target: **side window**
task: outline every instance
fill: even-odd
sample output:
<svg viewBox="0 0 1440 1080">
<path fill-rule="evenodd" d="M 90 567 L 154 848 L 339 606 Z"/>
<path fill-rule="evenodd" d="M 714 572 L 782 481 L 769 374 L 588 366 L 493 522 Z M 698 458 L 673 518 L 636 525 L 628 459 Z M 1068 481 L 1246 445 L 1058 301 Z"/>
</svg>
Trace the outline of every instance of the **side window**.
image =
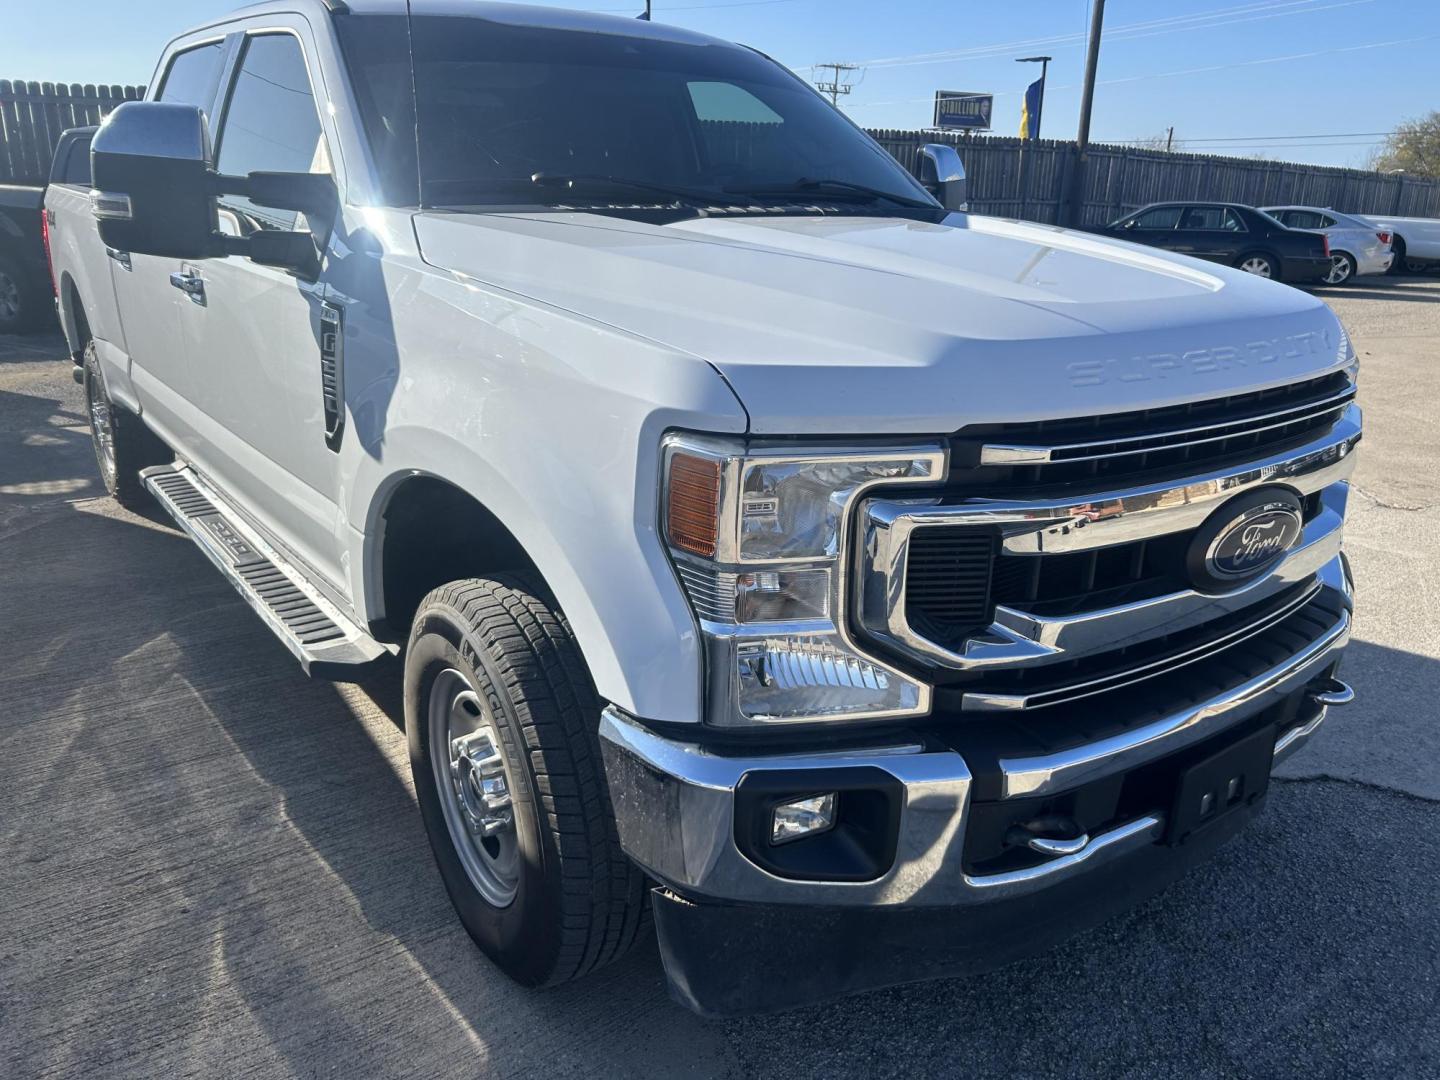
<svg viewBox="0 0 1440 1080">
<path fill-rule="evenodd" d="M 1241 216 L 1232 209 L 1227 207 L 1224 211 L 1222 224 L 1222 228 L 1226 231 L 1233 232 L 1247 232 L 1248 230 Z"/>
<path fill-rule="evenodd" d="M 89 187 L 91 182 L 90 153 L 91 137 L 87 136 L 82 138 L 75 138 L 70 143 L 60 182 Z"/>
<path fill-rule="evenodd" d="M 1337 226 L 1337 219 L 1327 215 L 1316 215 L 1318 220 L 1315 228 L 1327 229 Z"/>
<path fill-rule="evenodd" d="M 1299 229 L 1311 229 L 1321 227 L 1319 215 L 1309 211 L 1296 211 L 1287 211 L 1282 221 L 1287 227 Z"/>
<path fill-rule="evenodd" d="M 1181 212 L 1181 207 L 1172 206 L 1168 207 L 1160 207 L 1140 213 L 1133 219 L 1127 227 L 1138 230 L 1174 230 L 1179 220 Z"/>
<path fill-rule="evenodd" d="M 1187 208 L 1180 226 L 1181 230 L 1218 230 L 1222 228 L 1225 212 L 1223 208 L 1207 206 L 1196 206 Z"/>
<path fill-rule="evenodd" d="M 206 111 L 207 115 L 213 101 L 221 71 L 223 55 L 223 42 L 218 41 L 179 52 L 173 57 L 162 80 L 157 100 L 197 106 Z"/>
<path fill-rule="evenodd" d="M 330 173 L 331 166 L 300 42 L 288 33 L 257 35 L 249 39 L 222 119 L 216 169 L 226 175 L 242 175 L 257 171 Z M 260 206 L 241 196 L 225 195 L 219 198 L 223 225 L 229 224 L 242 235 L 262 229 L 294 230 L 300 215 L 295 212 Z"/>
</svg>

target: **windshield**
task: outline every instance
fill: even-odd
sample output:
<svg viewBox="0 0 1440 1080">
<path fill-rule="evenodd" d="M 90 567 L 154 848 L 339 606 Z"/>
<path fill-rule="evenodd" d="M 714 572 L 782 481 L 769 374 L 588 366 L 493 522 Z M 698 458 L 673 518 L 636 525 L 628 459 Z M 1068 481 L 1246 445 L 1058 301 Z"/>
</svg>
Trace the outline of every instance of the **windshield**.
<svg viewBox="0 0 1440 1080">
<path fill-rule="evenodd" d="M 598 205 L 699 203 L 746 204 L 775 200 L 934 208 L 936 204 L 897 162 L 791 73 L 749 49 L 683 37 L 668 40 L 624 27 L 622 32 L 519 26 L 466 17 L 415 15 L 409 25 L 414 61 L 413 99 L 404 49 L 404 18 L 368 15 L 336 19 L 365 124 L 390 189 L 404 190 L 407 170 L 418 168 L 420 206 Z"/>
</svg>

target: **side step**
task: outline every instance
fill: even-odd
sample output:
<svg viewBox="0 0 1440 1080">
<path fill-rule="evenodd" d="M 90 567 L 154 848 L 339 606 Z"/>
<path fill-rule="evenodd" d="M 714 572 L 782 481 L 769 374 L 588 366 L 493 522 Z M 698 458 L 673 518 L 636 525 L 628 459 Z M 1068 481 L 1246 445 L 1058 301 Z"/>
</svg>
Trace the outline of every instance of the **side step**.
<svg viewBox="0 0 1440 1080">
<path fill-rule="evenodd" d="M 394 648 L 380 643 L 346 617 L 232 509 L 183 462 L 142 470 L 142 481 L 179 525 L 230 581 L 311 676 L 342 680 L 358 678 L 362 666 L 394 653 Z"/>
</svg>

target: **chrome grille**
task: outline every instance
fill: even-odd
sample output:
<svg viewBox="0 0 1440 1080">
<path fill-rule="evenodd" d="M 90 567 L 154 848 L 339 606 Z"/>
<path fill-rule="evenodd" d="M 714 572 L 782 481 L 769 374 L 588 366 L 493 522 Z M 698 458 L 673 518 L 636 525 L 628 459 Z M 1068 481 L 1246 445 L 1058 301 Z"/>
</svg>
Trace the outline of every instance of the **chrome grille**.
<svg viewBox="0 0 1440 1080">
<path fill-rule="evenodd" d="M 1013 490 L 1087 481 L 1110 483 L 1151 474 L 1194 472 L 1268 454 L 1310 439 L 1333 426 L 1354 400 L 1355 386 L 1346 371 L 1267 390 L 1149 410 L 1020 424 L 977 426 L 962 429 L 952 440 L 952 485 L 988 489 L 998 487 Z"/>
<path fill-rule="evenodd" d="M 871 639 L 908 659 L 937 669 L 937 686 L 986 684 L 1002 673 L 1058 665 L 1123 650 L 1186 630 L 1222 632 L 1217 620 L 1275 599 L 1281 592 L 1309 580 L 1338 556 L 1353 450 L 1361 435 L 1360 409 L 1351 402 L 1332 420 L 1297 444 L 1208 471 L 1167 473 L 1128 485 L 1074 484 L 1057 491 L 959 494 L 939 498 L 867 499 L 861 504 L 854 620 Z M 1186 560 L 1196 531 L 1230 499 L 1268 487 L 1282 487 L 1302 497 L 1304 532 L 1284 558 L 1260 578 L 1217 596 L 1196 589 Z"/>
</svg>

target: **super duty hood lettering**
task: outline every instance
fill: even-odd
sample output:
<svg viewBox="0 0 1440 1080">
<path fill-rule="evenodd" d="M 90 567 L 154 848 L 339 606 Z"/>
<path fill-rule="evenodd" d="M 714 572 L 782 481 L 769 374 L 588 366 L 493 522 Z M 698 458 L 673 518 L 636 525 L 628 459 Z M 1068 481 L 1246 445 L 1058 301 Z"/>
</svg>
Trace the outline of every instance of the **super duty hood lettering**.
<svg viewBox="0 0 1440 1080">
<path fill-rule="evenodd" d="M 1250 341 L 1240 345 L 1187 350 L 1183 353 L 1163 352 L 1102 359 L 1074 361 L 1066 365 L 1070 385 L 1076 388 L 1096 387 L 1117 382 L 1130 383 L 1224 374 L 1234 370 L 1254 371 L 1284 361 L 1312 360 L 1323 366 L 1326 357 L 1336 356 L 1336 335 L 1328 329 L 1295 334 L 1273 339 Z"/>
</svg>

